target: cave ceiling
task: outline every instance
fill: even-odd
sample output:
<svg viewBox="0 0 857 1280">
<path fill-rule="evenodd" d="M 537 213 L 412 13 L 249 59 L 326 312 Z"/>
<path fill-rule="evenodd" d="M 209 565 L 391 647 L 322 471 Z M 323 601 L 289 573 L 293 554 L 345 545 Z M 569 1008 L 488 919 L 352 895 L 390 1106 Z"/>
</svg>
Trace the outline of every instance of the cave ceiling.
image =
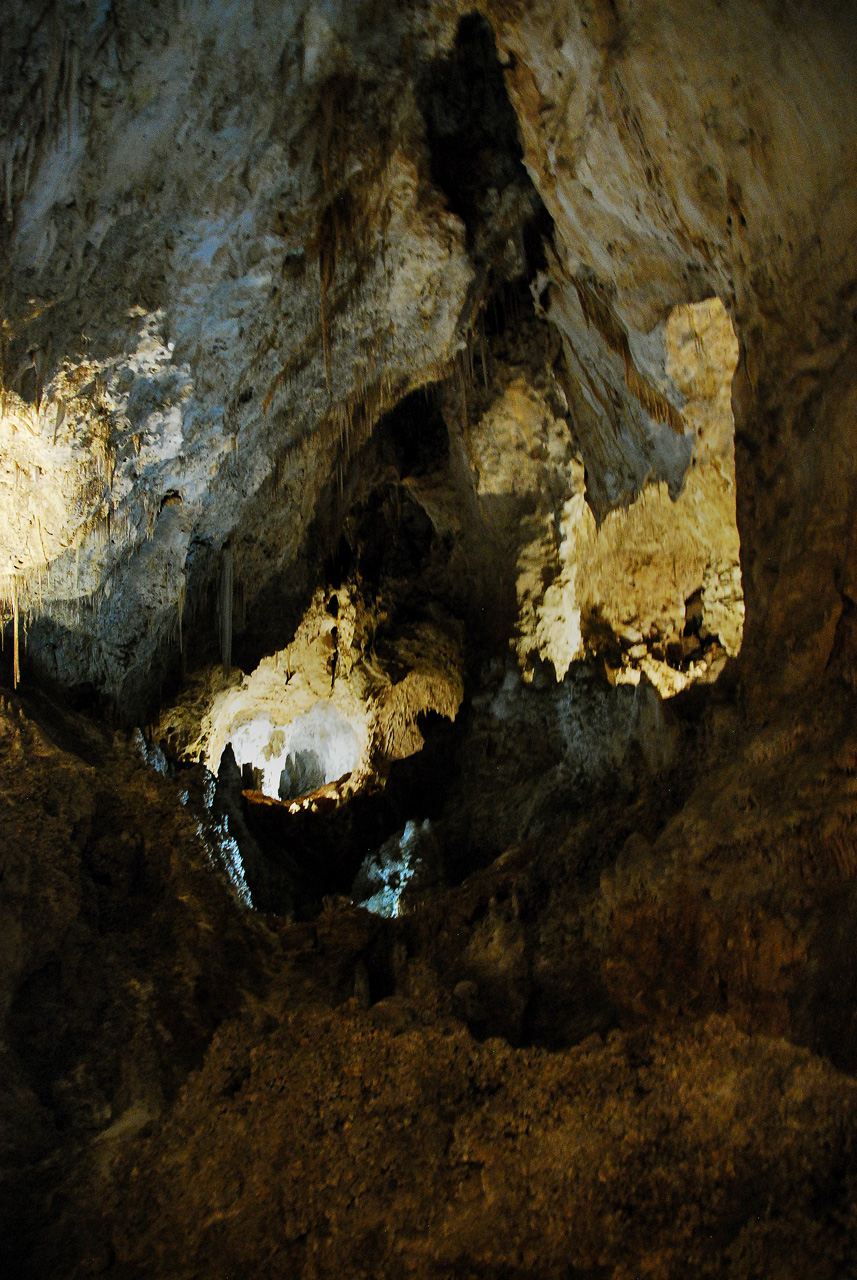
<svg viewBox="0 0 857 1280">
<path fill-rule="evenodd" d="M 778 172 L 725 172 L 721 137 L 750 111 L 749 142 L 768 128 L 767 109 L 733 88 L 728 123 L 696 130 L 707 104 L 694 100 L 666 127 L 650 99 L 652 143 L 627 98 L 639 58 L 599 89 L 603 15 L 557 45 L 546 41 L 537 10 L 517 25 L 502 13 L 391 7 L 382 41 L 372 6 L 211 8 L 207 27 L 194 9 L 23 7 L 10 51 L 19 71 L 6 98 L 4 330 L 4 601 L 13 636 L 26 629 L 28 663 L 64 688 L 85 688 L 124 721 L 142 720 L 219 628 L 218 593 L 229 574 L 238 665 L 250 665 L 288 640 L 338 544 L 377 452 L 364 448 L 397 405 L 401 440 L 429 437 L 425 420 L 402 404 L 417 389 L 441 402 L 451 459 L 385 458 L 452 549 L 445 593 L 499 596 L 507 613 L 484 639 L 496 648 L 516 630 L 519 653 L 552 661 L 560 677 L 596 638 L 591 614 L 622 644 L 616 599 L 571 581 L 578 542 L 586 542 L 596 578 L 615 549 L 585 526 L 660 490 L 674 502 L 678 561 L 694 559 L 668 600 L 629 603 L 624 638 L 680 639 L 684 600 L 702 590 L 709 612 L 739 611 L 737 535 L 716 546 L 734 500 L 730 381 L 738 356 L 732 329 L 750 291 L 745 261 L 770 258 Z M 680 42 L 688 82 L 709 51 L 692 21 Z M 737 650 L 740 617 L 707 628 L 728 654 Z M 465 565 L 493 540 L 492 564 Z M 704 530 L 691 507 L 718 511 Z M 677 191 L 655 189 L 660 164 Z M 681 130 L 694 142 L 677 166 Z M 820 177 L 801 197 L 820 201 Z M 698 494 L 682 498 L 690 469 Z"/>
</svg>

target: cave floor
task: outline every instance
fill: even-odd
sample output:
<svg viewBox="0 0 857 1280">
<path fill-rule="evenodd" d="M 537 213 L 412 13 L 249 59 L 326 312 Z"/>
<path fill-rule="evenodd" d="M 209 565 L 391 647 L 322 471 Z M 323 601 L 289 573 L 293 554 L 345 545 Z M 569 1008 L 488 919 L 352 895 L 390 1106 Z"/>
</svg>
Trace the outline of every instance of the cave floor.
<svg viewBox="0 0 857 1280">
<path fill-rule="evenodd" d="M 6 817 L 2 842 L 8 1025 L 3 1067 L 1 1185 L 10 1275 L 71 1277 L 386 1276 L 526 1277 L 843 1276 L 855 1274 L 857 1154 L 853 823 L 857 746 L 851 698 L 837 688 L 754 727 L 723 697 L 696 719 L 672 776 L 571 813 L 394 921 L 331 900 L 315 921 L 293 922 L 244 910 L 212 867 L 177 785 L 147 769 L 126 740 L 37 701 L 4 700 L 0 729 Z"/>
</svg>

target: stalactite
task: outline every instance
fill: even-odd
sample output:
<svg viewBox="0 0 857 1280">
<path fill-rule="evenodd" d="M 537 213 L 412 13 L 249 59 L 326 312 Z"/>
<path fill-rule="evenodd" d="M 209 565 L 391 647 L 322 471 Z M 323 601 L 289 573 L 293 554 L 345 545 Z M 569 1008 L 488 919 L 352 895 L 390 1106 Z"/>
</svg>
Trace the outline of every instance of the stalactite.
<svg viewBox="0 0 857 1280">
<path fill-rule="evenodd" d="M 318 227 L 321 329 L 322 348 L 327 389 L 331 391 L 330 321 L 327 302 L 328 292 L 334 282 L 336 257 L 336 221 L 330 167 L 330 146 L 333 129 L 334 104 L 331 96 L 326 96 L 323 102 L 323 125 L 320 143 L 320 155 L 325 205 Z"/>
<path fill-rule="evenodd" d="M 13 621 L 13 687 L 17 689 L 20 679 L 19 622 L 20 624 L 17 584 L 17 576 L 13 575 L 11 581 L 11 590 Z"/>
<path fill-rule="evenodd" d="M 321 339 L 326 383 L 329 394 L 332 387 L 329 318 L 327 306 L 327 296 L 329 287 L 333 277 L 333 271 L 325 254 L 322 249 L 319 258 L 319 264 L 321 299 Z"/>
<path fill-rule="evenodd" d="M 468 422 L 466 357 L 464 353 L 460 352 L 456 361 L 456 365 L 461 402 L 462 420 L 462 430 L 466 433 Z"/>
<path fill-rule="evenodd" d="M 180 586 L 178 592 L 176 604 L 177 610 L 177 633 L 179 653 L 183 653 L 183 616 L 186 592 L 186 580 L 183 578 Z"/>
<path fill-rule="evenodd" d="M 57 401 L 57 408 L 53 436 L 53 445 L 57 444 L 58 435 L 63 425 L 65 418 L 65 401 L 61 396 Z"/>
<path fill-rule="evenodd" d="M 79 76 L 79 51 L 77 45 L 71 41 L 68 61 L 67 94 L 66 110 L 67 118 L 67 141 L 68 151 L 72 149 L 76 119 L 77 91 Z"/>
<path fill-rule="evenodd" d="M 13 192 L 14 172 L 14 146 L 9 144 L 3 164 L 5 215 L 7 223 L 12 223 L 14 216 Z"/>
<path fill-rule="evenodd" d="M 234 577 L 234 557 L 232 549 L 227 545 L 222 550 L 219 598 L 221 656 L 224 676 L 229 678 L 232 662 L 232 636 Z"/>
<path fill-rule="evenodd" d="M 479 323 L 479 331 L 480 349 L 484 387 L 487 391 L 489 385 L 488 372 L 487 341 L 486 341 L 484 319 L 484 312 L 480 312 Z"/>
</svg>

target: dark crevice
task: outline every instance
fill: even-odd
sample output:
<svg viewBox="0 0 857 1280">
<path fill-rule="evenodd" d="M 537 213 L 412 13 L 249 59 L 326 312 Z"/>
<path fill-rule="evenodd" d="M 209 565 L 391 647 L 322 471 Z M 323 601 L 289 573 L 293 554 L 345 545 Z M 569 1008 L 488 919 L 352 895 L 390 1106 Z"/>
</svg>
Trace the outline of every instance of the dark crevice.
<svg viewBox="0 0 857 1280">
<path fill-rule="evenodd" d="M 421 477 L 443 468 L 449 456 L 449 434 L 437 397 L 432 390 L 427 388 L 409 394 L 378 423 L 379 449 L 382 459 L 394 466 L 401 480 L 410 476 Z"/>
<path fill-rule="evenodd" d="M 523 155 L 515 113 L 508 97 L 491 27 L 483 16 L 474 13 L 461 17 L 452 53 L 431 63 L 420 81 L 419 92 L 429 146 L 432 178 L 446 195 L 450 209 L 465 223 L 471 248 L 487 213 L 488 204 L 510 185 L 523 184 Z"/>
<path fill-rule="evenodd" d="M 428 63 L 418 83 L 418 100 L 424 121 L 432 179 L 444 194 L 449 208 L 465 223 L 468 250 L 477 267 L 477 279 L 490 273 L 495 283 L 525 275 L 530 279 L 545 263 L 542 241 L 552 235 L 553 223 L 525 168 L 517 118 L 507 91 L 492 28 L 482 15 L 472 12 L 461 17 L 452 51 Z"/>
<path fill-rule="evenodd" d="M 232 759 L 220 773 L 217 804 L 229 813 L 230 831 L 237 838 L 254 907 L 262 912 L 306 921 L 315 918 L 328 898 L 348 898 L 363 859 L 416 818 L 437 822 L 442 818 L 447 794 L 455 777 L 463 727 L 431 712 L 419 718 L 426 745 L 417 754 L 391 764 L 384 787 L 359 793 L 344 804 L 322 797 L 311 807 L 292 814 L 283 806 L 260 804 L 241 796 L 241 783 Z"/>
</svg>

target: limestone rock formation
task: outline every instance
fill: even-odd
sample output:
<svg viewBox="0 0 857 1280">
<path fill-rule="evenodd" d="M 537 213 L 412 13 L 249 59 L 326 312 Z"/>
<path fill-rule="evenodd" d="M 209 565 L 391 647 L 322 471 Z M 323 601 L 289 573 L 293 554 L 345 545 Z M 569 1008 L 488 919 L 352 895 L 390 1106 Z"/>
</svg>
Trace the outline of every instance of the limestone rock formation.
<svg viewBox="0 0 857 1280">
<path fill-rule="evenodd" d="M 727 0 L 416 0 L 107 0 L 27 0 L 0 10 L 0 663 L 0 1257 L 19 1280 L 303 1276 L 610 1277 L 847 1278 L 857 1257 L 855 1100 L 857 665 L 857 257 L 857 20 L 851 6 Z"/>
</svg>

